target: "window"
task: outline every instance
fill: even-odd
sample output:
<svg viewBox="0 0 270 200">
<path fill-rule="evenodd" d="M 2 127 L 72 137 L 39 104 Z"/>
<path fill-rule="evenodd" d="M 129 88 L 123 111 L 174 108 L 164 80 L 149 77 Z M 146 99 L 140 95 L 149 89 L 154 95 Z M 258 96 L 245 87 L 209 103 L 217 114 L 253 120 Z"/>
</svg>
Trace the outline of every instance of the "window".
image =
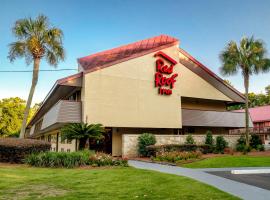
<svg viewBox="0 0 270 200">
<path fill-rule="evenodd" d="M 70 149 L 67 149 L 67 152 L 70 152 Z"/>
<path fill-rule="evenodd" d="M 80 101 L 81 99 L 81 91 L 77 91 L 73 93 L 73 94 L 68 97 L 68 100 L 73 101 Z"/>
<path fill-rule="evenodd" d="M 40 121 L 39 121 L 35 124 L 34 133 L 36 133 L 40 131 L 41 129 L 42 124 L 43 120 L 42 118 Z"/>
<path fill-rule="evenodd" d="M 47 137 L 47 141 L 50 142 L 51 142 L 51 135 L 48 135 Z"/>
<path fill-rule="evenodd" d="M 67 140 L 67 144 L 72 144 L 72 140 L 68 139 Z"/>
</svg>

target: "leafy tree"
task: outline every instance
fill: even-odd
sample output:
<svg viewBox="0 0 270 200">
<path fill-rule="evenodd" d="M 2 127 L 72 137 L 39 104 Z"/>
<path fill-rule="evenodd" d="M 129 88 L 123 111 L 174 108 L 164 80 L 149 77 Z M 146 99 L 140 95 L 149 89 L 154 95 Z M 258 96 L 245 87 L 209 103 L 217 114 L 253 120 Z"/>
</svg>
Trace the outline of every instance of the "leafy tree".
<svg viewBox="0 0 270 200">
<path fill-rule="evenodd" d="M 72 123 L 64 126 L 61 130 L 61 140 L 63 140 L 67 139 L 72 140 L 74 139 L 79 140 L 79 150 L 85 149 L 86 147 L 86 143 L 88 139 L 94 139 L 96 140 L 101 139 L 104 137 L 103 134 L 105 131 L 104 126 L 103 128 L 102 124 L 90 124 L 90 125 L 86 123 Z"/>
<path fill-rule="evenodd" d="M 269 85 L 265 87 L 266 94 L 269 96 L 270 96 L 270 85 Z"/>
<path fill-rule="evenodd" d="M 249 93 L 248 95 L 249 103 L 249 107 L 255 107 L 259 106 L 270 105 L 270 95 L 262 94 L 263 93 L 257 94 L 253 93 Z M 244 109 L 245 107 L 245 105 L 241 104 L 237 105 L 230 106 L 229 105 L 228 110 L 233 110 Z"/>
<path fill-rule="evenodd" d="M 33 70 L 32 83 L 24 113 L 23 120 L 20 133 L 20 138 L 24 137 L 27 120 L 29 114 L 30 108 L 36 85 L 37 85 L 40 65 L 41 59 L 45 58 L 47 62 L 51 65 L 56 66 L 60 60 L 64 60 L 64 50 L 62 44 L 62 40 L 63 34 L 61 30 L 57 28 L 49 26 L 49 22 L 47 17 L 43 15 L 39 15 L 36 19 L 28 18 L 17 20 L 12 30 L 15 37 L 16 37 L 17 41 L 10 44 L 9 47 L 9 53 L 8 57 L 12 63 L 16 58 L 25 58 L 27 64 L 33 63 Z"/>
<path fill-rule="evenodd" d="M 250 77 L 254 74 L 258 74 L 260 72 L 264 72 L 269 71 L 270 67 L 270 60 L 266 56 L 266 49 L 263 42 L 259 40 L 255 40 L 253 37 L 249 38 L 243 37 L 240 42 L 239 45 L 234 41 L 229 42 L 222 53 L 220 55 L 220 59 L 222 63 L 221 72 L 225 75 L 231 75 L 235 74 L 240 70 L 244 78 L 245 96 L 245 108 L 246 138 L 246 145 L 249 146 L 249 117 L 248 106 L 249 81 Z"/>
<path fill-rule="evenodd" d="M 13 97 L 11 98 L 7 98 L 0 100 L 0 137 L 17 136 L 19 132 L 22 123 L 25 107 L 25 100 L 22 99 L 18 97 Z M 36 107 L 31 109 L 30 110 L 30 114 L 28 120 L 32 117 L 35 112 Z"/>
</svg>

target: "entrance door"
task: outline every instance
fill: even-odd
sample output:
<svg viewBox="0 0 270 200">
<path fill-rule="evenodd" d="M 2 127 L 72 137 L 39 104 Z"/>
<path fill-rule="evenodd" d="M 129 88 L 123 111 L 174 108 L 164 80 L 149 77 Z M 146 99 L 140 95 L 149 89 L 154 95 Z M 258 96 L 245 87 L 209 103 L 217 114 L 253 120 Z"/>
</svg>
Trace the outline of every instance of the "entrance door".
<svg viewBox="0 0 270 200">
<path fill-rule="evenodd" d="M 103 139 L 94 141 L 95 140 L 90 140 L 90 149 L 93 150 L 106 153 L 109 154 L 113 153 L 112 152 L 112 128 L 106 128 L 105 130 L 104 137 Z"/>
</svg>

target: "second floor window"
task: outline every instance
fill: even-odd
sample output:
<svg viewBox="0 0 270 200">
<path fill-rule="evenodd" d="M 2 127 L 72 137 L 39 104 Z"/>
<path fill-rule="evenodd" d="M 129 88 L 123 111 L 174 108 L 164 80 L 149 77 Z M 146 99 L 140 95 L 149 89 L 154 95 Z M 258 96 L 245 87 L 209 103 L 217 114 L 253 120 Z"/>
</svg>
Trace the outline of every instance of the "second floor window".
<svg viewBox="0 0 270 200">
<path fill-rule="evenodd" d="M 80 101 L 81 99 L 81 92 L 79 91 L 74 92 L 70 97 L 69 95 L 68 100 L 73 101 Z"/>
</svg>

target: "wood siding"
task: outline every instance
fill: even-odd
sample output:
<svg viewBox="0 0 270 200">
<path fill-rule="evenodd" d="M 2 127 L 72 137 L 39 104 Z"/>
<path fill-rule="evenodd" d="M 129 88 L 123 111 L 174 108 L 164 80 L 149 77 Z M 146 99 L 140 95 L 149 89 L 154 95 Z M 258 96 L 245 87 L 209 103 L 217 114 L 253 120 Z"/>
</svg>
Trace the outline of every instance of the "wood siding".
<svg viewBox="0 0 270 200">
<path fill-rule="evenodd" d="M 56 104 L 44 115 L 42 124 L 41 129 L 42 130 L 54 124 L 59 123 L 70 123 L 72 122 L 76 123 L 80 123 L 82 121 L 81 118 L 81 103 L 82 102 L 61 100 Z"/>
</svg>

